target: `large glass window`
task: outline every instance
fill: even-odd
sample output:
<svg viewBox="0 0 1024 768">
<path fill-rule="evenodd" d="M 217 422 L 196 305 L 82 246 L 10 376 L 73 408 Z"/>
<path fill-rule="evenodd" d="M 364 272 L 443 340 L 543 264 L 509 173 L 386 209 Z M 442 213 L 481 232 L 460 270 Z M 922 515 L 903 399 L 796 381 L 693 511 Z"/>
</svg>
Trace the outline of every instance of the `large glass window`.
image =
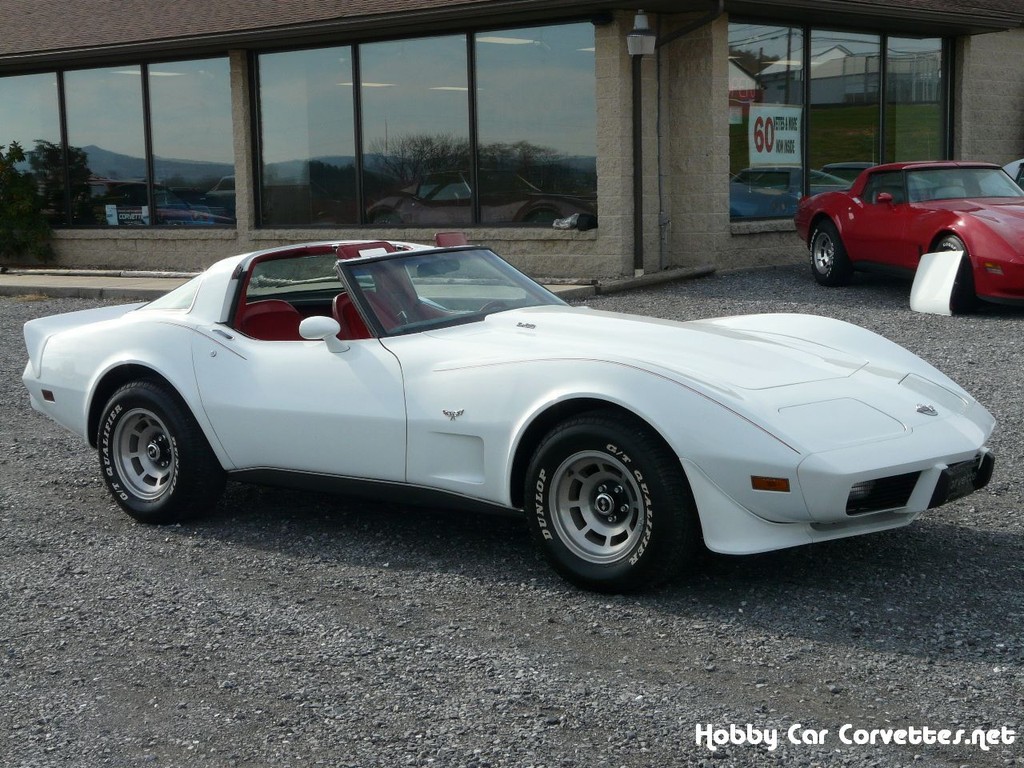
<svg viewBox="0 0 1024 768">
<path fill-rule="evenodd" d="M 6 147 L 13 142 L 19 143 L 26 155 L 26 160 L 17 169 L 22 172 L 29 172 L 33 175 L 43 201 L 43 208 L 51 223 L 63 223 L 65 206 L 63 160 L 60 131 L 57 78 L 55 73 L 38 74 L 0 78 L 0 146 Z"/>
<path fill-rule="evenodd" d="M 27 151 L 26 167 L 34 174 L 51 223 L 85 226 L 138 226 L 154 224 L 196 226 L 234 225 L 233 144 L 228 59 L 212 59 L 143 65 L 128 65 L 0 78 L 0 126 Z M 61 136 L 60 84 L 62 80 L 66 135 Z M 146 123 L 147 94 L 150 119 Z"/>
<path fill-rule="evenodd" d="M 888 161 L 919 159 L 939 159 L 945 156 L 945 133 L 943 129 L 942 40 L 933 38 L 923 39 L 889 38 L 886 50 L 887 71 L 885 96 L 886 118 L 885 156 Z"/>
<path fill-rule="evenodd" d="M 231 119 L 230 75 L 227 58 L 166 63 L 149 65 L 148 72 L 156 211 L 155 223 L 179 225 L 233 225 L 235 218 L 233 142 Z"/>
<path fill-rule="evenodd" d="M 596 214 L 596 111 L 593 25 L 582 23 L 364 44 L 356 47 L 262 54 L 259 59 L 262 226 L 356 224 L 435 227 L 485 222 L 550 226 L 554 219 L 578 213 Z"/>
<path fill-rule="evenodd" d="M 792 217 L 801 194 L 847 188 L 863 169 L 882 162 L 909 159 L 939 159 L 945 155 L 944 100 L 941 82 L 944 64 L 942 40 L 897 38 L 874 34 L 731 22 L 729 93 L 730 115 L 730 212 L 732 219 Z"/>
<path fill-rule="evenodd" d="M 555 219 L 578 213 L 596 214 L 596 115 L 594 68 L 594 38 L 592 24 L 486 32 L 475 36 L 479 151 L 479 180 L 481 220 L 485 222 L 529 222 L 548 225 Z"/>
<path fill-rule="evenodd" d="M 731 24 L 730 29 L 729 87 L 730 155 L 730 215 L 734 218 L 762 218 L 792 216 L 802 186 L 803 98 L 803 32 L 797 27 L 751 24 Z"/>
<path fill-rule="evenodd" d="M 259 57 L 262 164 L 261 187 L 261 223 L 270 226 L 307 225 L 351 225 L 359 222 L 356 187 L 352 49 L 348 46 L 323 49 L 266 54 Z"/>
<path fill-rule="evenodd" d="M 425 226 L 467 223 L 472 220 L 467 49 L 464 35 L 371 44 L 360 47 L 364 180 L 368 223 Z"/>
<path fill-rule="evenodd" d="M 151 223 L 146 184 L 147 177 L 142 98 L 142 67 L 128 65 L 101 69 L 74 71 L 65 74 L 65 102 L 67 118 L 68 161 L 71 166 L 72 223 L 83 225 L 138 225 Z"/>
<path fill-rule="evenodd" d="M 878 137 L 880 98 L 880 38 L 876 35 L 858 34 L 813 30 L 811 34 L 810 85 L 810 106 L 808 144 L 809 168 L 824 171 L 877 164 L 880 154 Z M 811 177 L 810 194 L 826 191 L 827 181 Z"/>
</svg>

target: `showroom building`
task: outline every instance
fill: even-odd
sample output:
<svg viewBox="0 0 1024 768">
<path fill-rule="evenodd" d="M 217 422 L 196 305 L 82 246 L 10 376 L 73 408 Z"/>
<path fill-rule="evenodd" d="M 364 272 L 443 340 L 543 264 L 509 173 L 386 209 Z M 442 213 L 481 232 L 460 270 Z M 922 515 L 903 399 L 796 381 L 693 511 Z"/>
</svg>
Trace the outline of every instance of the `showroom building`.
<svg viewBox="0 0 1024 768">
<path fill-rule="evenodd" d="M 847 185 L 860 168 L 885 161 L 953 158 L 1005 163 L 1024 155 L 1024 10 L 1018 0 L 909 0 L 897 5 L 881 0 L 658 0 L 632 5 L 571 0 L 349 0 L 250 0 L 239 7 L 191 0 L 162 4 L 85 0 L 65 5 L 9 0 L 0 8 L 0 146 L 16 140 L 28 154 L 20 169 L 33 175 L 53 234 L 58 266 L 196 271 L 222 256 L 291 242 L 351 238 L 429 241 L 437 231 L 461 230 L 535 276 L 598 279 L 692 267 L 730 268 L 790 263 L 804 258 L 790 218 L 800 195 Z"/>
</svg>

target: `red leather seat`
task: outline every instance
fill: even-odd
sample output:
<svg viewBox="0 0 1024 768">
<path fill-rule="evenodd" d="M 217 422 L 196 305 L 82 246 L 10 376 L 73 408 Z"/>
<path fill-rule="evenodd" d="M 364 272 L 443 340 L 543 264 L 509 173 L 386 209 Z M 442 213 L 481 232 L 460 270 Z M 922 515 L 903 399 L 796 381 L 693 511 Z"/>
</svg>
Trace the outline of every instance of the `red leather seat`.
<svg viewBox="0 0 1024 768">
<path fill-rule="evenodd" d="M 241 312 L 237 327 L 240 332 L 256 339 L 272 341 L 297 341 L 301 339 L 298 329 L 301 318 L 300 313 L 287 301 L 271 299 L 254 302 L 246 305 Z"/>
<path fill-rule="evenodd" d="M 339 293 L 334 299 L 332 305 L 332 315 L 342 328 L 337 337 L 343 340 L 354 340 L 370 338 L 371 334 L 348 293 Z"/>
<path fill-rule="evenodd" d="M 439 232 L 435 234 L 435 245 L 439 247 L 446 247 L 468 245 L 468 240 L 463 232 Z"/>
</svg>

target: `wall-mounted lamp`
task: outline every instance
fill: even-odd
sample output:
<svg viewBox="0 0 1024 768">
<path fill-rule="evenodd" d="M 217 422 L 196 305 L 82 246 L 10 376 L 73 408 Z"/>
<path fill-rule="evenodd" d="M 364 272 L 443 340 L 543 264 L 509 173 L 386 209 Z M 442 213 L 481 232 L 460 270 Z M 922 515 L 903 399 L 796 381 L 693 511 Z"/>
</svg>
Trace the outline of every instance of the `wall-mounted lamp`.
<svg viewBox="0 0 1024 768">
<path fill-rule="evenodd" d="M 630 56 L 641 56 L 654 54 L 657 40 L 655 33 L 650 29 L 647 16 L 643 10 L 639 10 L 635 16 L 633 29 L 626 35 L 627 49 Z"/>
</svg>

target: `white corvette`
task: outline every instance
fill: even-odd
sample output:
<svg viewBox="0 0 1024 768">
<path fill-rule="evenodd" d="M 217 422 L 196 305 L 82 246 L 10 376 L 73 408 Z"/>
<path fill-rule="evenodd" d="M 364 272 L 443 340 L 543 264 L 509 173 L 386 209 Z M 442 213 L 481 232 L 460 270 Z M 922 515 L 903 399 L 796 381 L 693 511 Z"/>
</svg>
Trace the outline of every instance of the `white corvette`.
<svg viewBox="0 0 1024 768">
<path fill-rule="evenodd" d="M 679 323 L 570 307 L 483 247 L 359 241 L 314 243 L 266 250 L 225 259 L 173 292 L 148 304 L 103 308 L 33 320 L 24 326 L 29 360 L 23 376 L 33 407 L 84 437 L 98 452 L 102 475 L 118 505 L 139 521 L 164 524 L 197 515 L 215 506 L 226 479 L 401 496 L 408 501 L 523 513 L 541 549 L 559 572 L 578 585 L 600 590 L 626 590 L 662 581 L 689 563 L 702 543 L 717 553 L 753 553 L 904 526 L 929 509 L 987 484 L 994 462 L 985 444 L 995 424 L 989 412 L 957 384 L 905 349 L 859 327 L 823 317 L 789 314 L 743 316 Z"/>
</svg>

